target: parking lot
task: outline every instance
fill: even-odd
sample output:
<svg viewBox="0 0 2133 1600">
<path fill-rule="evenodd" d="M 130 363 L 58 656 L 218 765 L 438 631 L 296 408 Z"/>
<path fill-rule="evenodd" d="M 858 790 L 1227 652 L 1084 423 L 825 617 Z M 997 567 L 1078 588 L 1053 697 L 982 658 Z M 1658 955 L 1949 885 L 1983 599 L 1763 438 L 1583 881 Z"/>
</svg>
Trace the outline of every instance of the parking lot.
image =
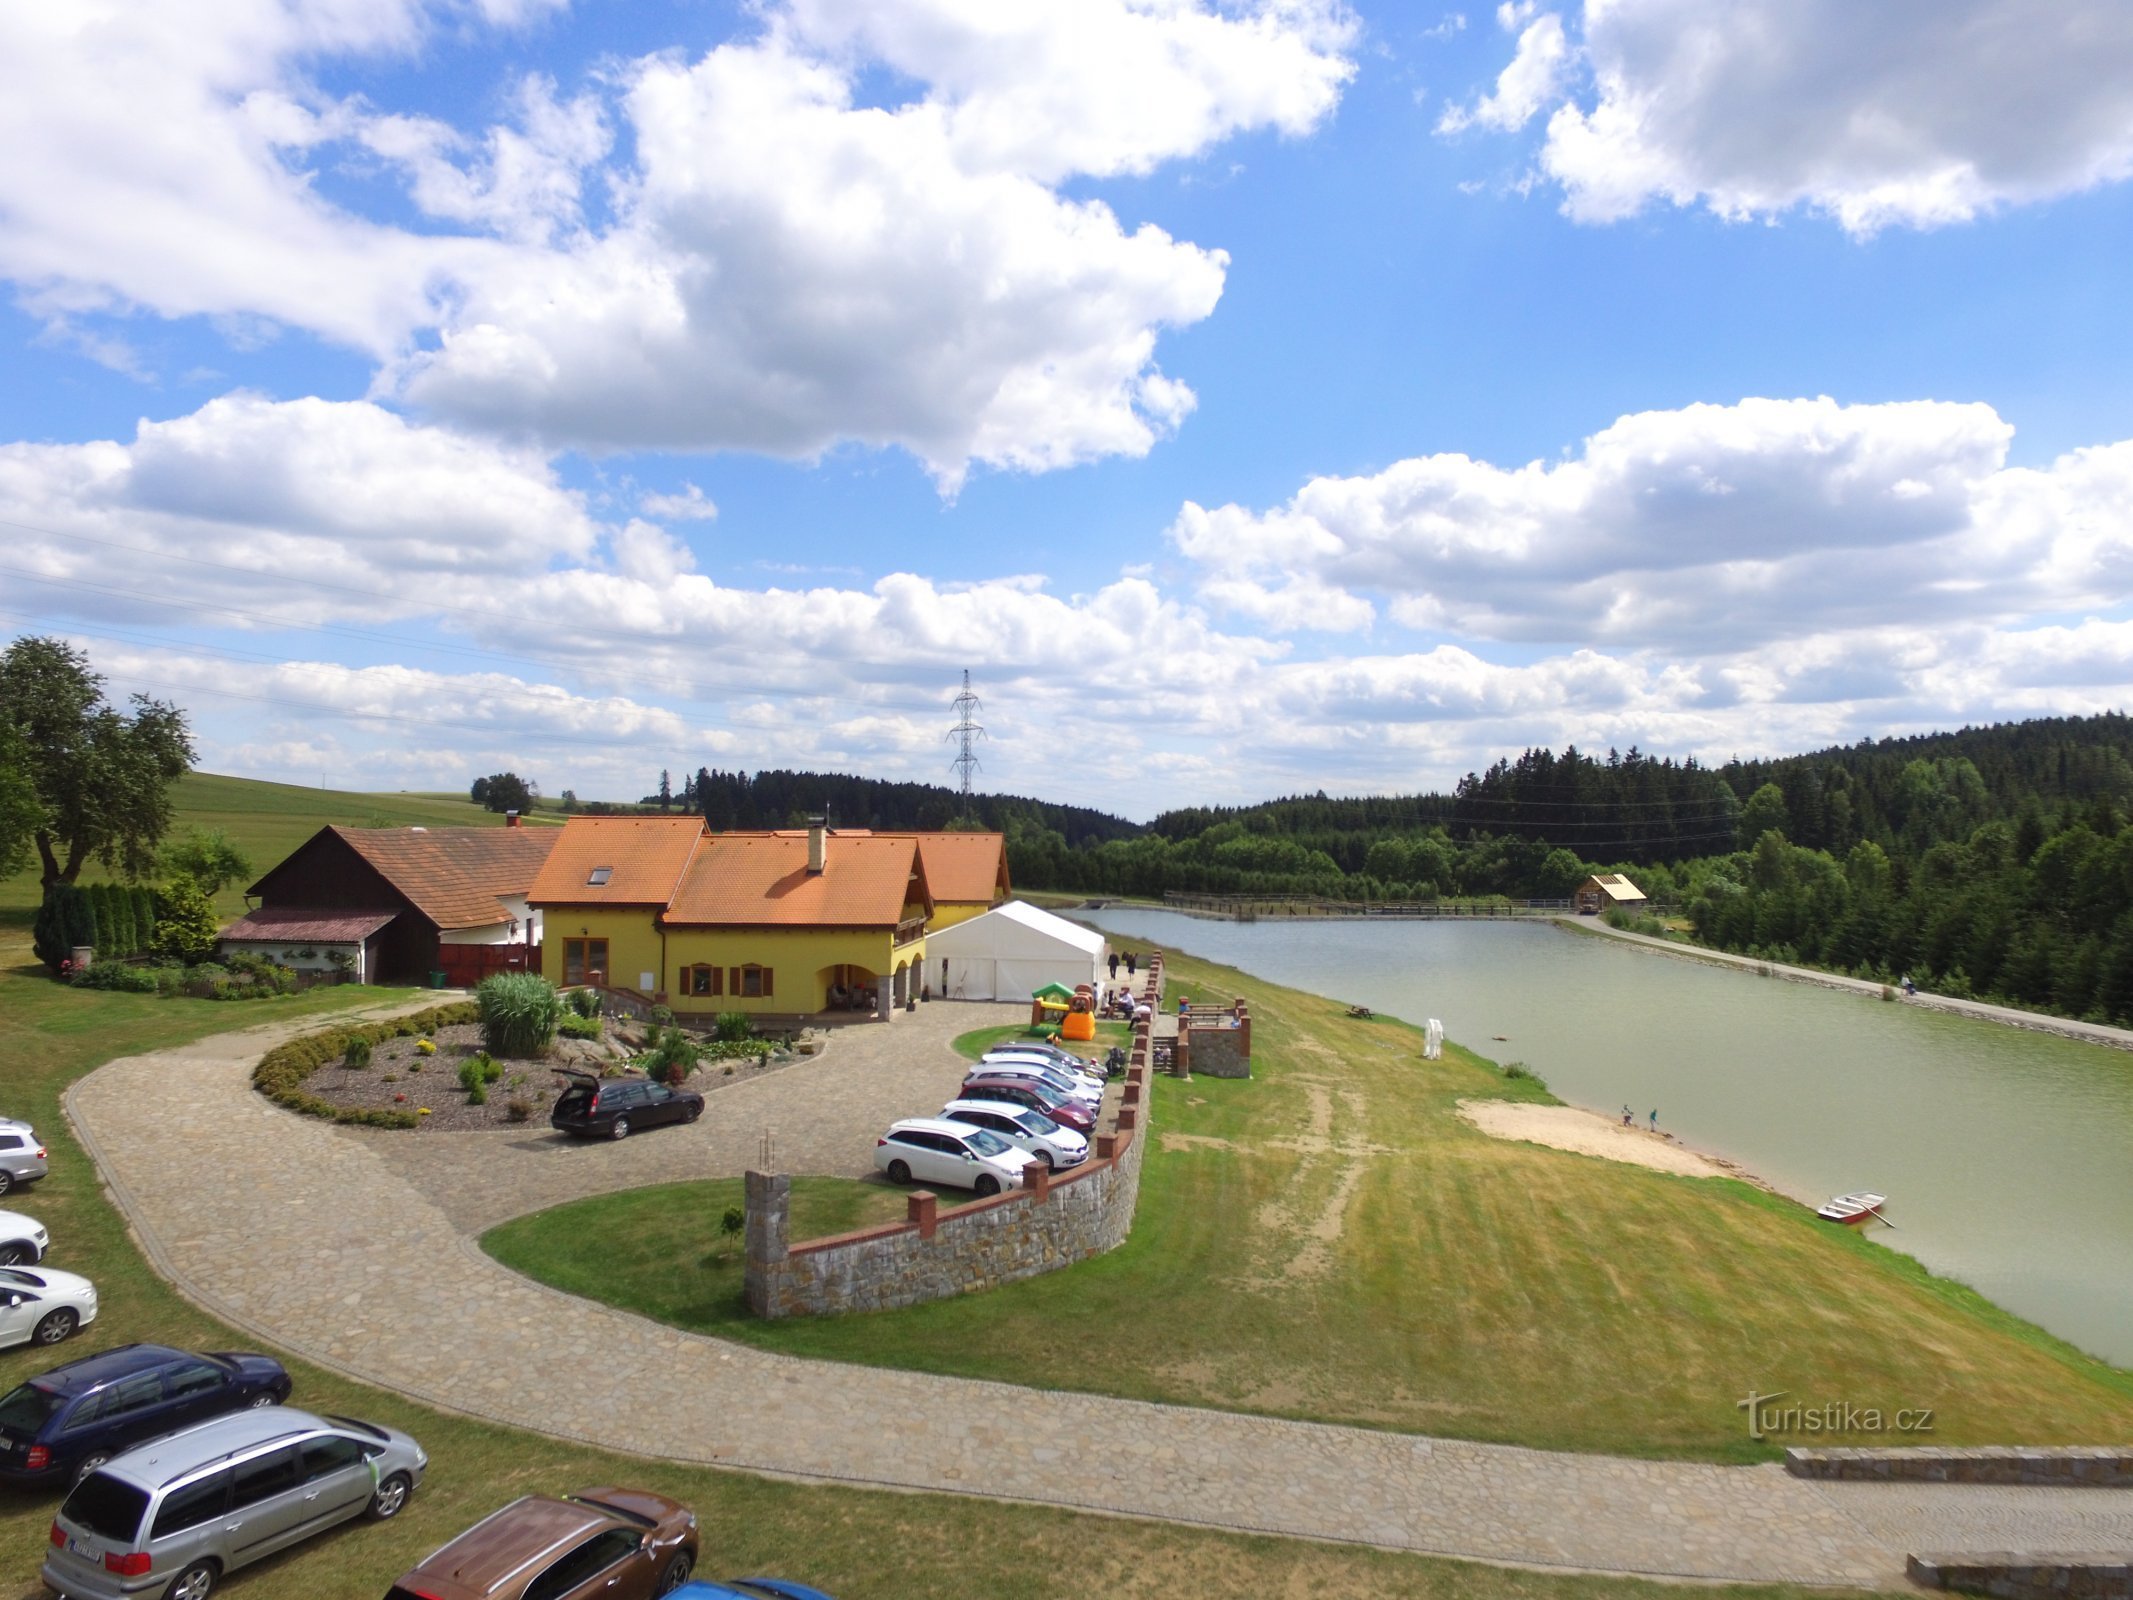
<svg viewBox="0 0 2133 1600">
<path fill-rule="evenodd" d="M 664 1182 L 737 1175 L 760 1161 L 764 1134 L 773 1138 L 778 1171 L 872 1179 L 875 1140 L 899 1118 L 933 1115 L 954 1095 L 969 1065 L 952 1051 L 952 1041 L 965 1032 L 1027 1019 L 1028 1005 L 933 1000 L 889 1022 L 833 1029 L 822 1056 L 724 1087 L 709 1096 L 703 1118 L 691 1125 L 659 1128 L 619 1142 L 567 1138 L 538 1123 L 507 1129 L 416 1137 L 387 1130 L 339 1129 L 341 1136 L 359 1140 L 472 1236 L 506 1219 L 585 1195 Z M 735 1077 L 745 1079 L 752 1069 L 736 1064 Z"/>
</svg>

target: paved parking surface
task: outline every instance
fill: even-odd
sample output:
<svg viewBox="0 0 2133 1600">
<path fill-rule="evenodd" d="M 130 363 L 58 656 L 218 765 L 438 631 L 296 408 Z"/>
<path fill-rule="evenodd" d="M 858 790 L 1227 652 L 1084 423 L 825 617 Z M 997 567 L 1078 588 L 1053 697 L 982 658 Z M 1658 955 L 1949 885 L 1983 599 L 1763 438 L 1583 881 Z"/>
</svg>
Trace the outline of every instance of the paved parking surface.
<svg viewBox="0 0 2133 1600">
<path fill-rule="evenodd" d="M 157 1267 L 216 1315 L 302 1357 L 433 1404 L 530 1430 L 651 1456 L 854 1484 L 958 1493 L 1532 1565 L 1698 1578 L 1899 1586 L 1907 1549 L 2133 1549 L 2133 1495 L 2115 1491 L 1822 1484 L 1793 1479 L 1774 1466 L 1737 1468 L 1571 1455 L 1116 1400 L 776 1356 L 656 1325 L 531 1284 L 483 1257 L 472 1238 L 489 1220 L 568 1194 L 720 1169 L 751 1159 L 761 1123 L 775 1124 L 786 1166 L 852 1170 L 846 1130 L 811 1134 L 803 1125 L 820 1105 L 841 1104 L 855 1127 L 905 1113 L 957 1070 L 933 1054 L 963 1023 L 938 1003 L 879 1032 L 878 1057 L 854 1034 L 844 1057 L 770 1076 L 694 1133 L 570 1147 L 508 1135 L 360 1137 L 278 1109 L 249 1090 L 250 1066 L 285 1030 L 254 1030 L 106 1065 L 70 1090 L 66 1108 Z M 517 1375 L 581 1357 L 567 1386 L 526 1386 Z"/>
</svg>

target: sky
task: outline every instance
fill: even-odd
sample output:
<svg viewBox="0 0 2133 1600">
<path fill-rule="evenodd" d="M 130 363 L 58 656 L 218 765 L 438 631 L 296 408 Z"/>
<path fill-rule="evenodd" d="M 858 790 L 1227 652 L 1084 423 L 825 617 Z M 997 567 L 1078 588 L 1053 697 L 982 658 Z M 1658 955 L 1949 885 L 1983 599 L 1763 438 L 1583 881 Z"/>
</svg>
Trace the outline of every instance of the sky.
<svg viewBox="0 0 2133 1600">
<path fill-rule="evenodd" d="M 951 703 L 966 670 L 983 703 L 978 786 L 1146 817 L 1175 806 L 1441 787 L 1531 745 L 1723 760 L 2011 718 L 2122 709 L 2133 699 L 2133 10 L 2119 0 L 1514 0 L 1497 7 L 1273 0 L 77 0 L 0 13 L 0 636 L 59 634 L 86 648 L 115 696 L 146 692 L 189 710 L 205 770 L 355 790 L 454 789 L 501 769 L 585 798 L 636 798 L 666 770 L 810 768 L 952 784 Z"/>
</svg>

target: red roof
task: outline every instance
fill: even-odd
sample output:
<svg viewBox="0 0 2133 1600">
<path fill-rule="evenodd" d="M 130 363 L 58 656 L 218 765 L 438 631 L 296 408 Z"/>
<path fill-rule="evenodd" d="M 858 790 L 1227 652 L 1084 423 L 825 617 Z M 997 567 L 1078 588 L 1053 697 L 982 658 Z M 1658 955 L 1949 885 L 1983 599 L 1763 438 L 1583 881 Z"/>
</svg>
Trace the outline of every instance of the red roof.
<svg viewBox="0 0 2133 1600">
<path fill-rule="evenodd" d="M 369 828 L 336 827 L 332 831 L 359 854 L 442 931 L 484 926 L 512 919 L 513 911 L 498 897 L 526 895 L 555 844 L 559 829 L 507 827 Z"/>
<path fill-rule="evenodd" d="M 400 915 L 397 910 L 352 911 L 287 907 L 265 907 L 250 912 L 222 930 L 220 937 L 226 940 L 312 944 L 358 944 Z"/>
</svg>

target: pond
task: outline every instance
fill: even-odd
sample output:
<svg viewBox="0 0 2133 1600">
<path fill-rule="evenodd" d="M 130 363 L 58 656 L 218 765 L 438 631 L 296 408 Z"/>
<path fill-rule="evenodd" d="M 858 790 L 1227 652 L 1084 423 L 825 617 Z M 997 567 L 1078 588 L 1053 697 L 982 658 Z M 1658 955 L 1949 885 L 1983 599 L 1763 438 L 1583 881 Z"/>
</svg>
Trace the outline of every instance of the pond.
<svg viewBox="0 0 2133 1600">
<path fill-rule="evenodd" d="M 1564 1100 L 1614 1115 L 1626 1104 L 1694 1148 L 1730 1157 L 1792 1197 L 1815 1203 L 1844 1190 L 1885 1192 L 1893 1228 L 1871 1234 L 2097 1356 L 2133 1367 L 2133 1054 L 1670 957 L 1542 922 L 1300 921 L 1221 922 L 1137 907 L 1071 912 L 1111 936 L 1114 948 L 1175 948 L 1286 985 L 1420 1022 L 1438 1016 L 1450 1038 L 1498 1061 L 1524 1061 Z"/>
</svg>

